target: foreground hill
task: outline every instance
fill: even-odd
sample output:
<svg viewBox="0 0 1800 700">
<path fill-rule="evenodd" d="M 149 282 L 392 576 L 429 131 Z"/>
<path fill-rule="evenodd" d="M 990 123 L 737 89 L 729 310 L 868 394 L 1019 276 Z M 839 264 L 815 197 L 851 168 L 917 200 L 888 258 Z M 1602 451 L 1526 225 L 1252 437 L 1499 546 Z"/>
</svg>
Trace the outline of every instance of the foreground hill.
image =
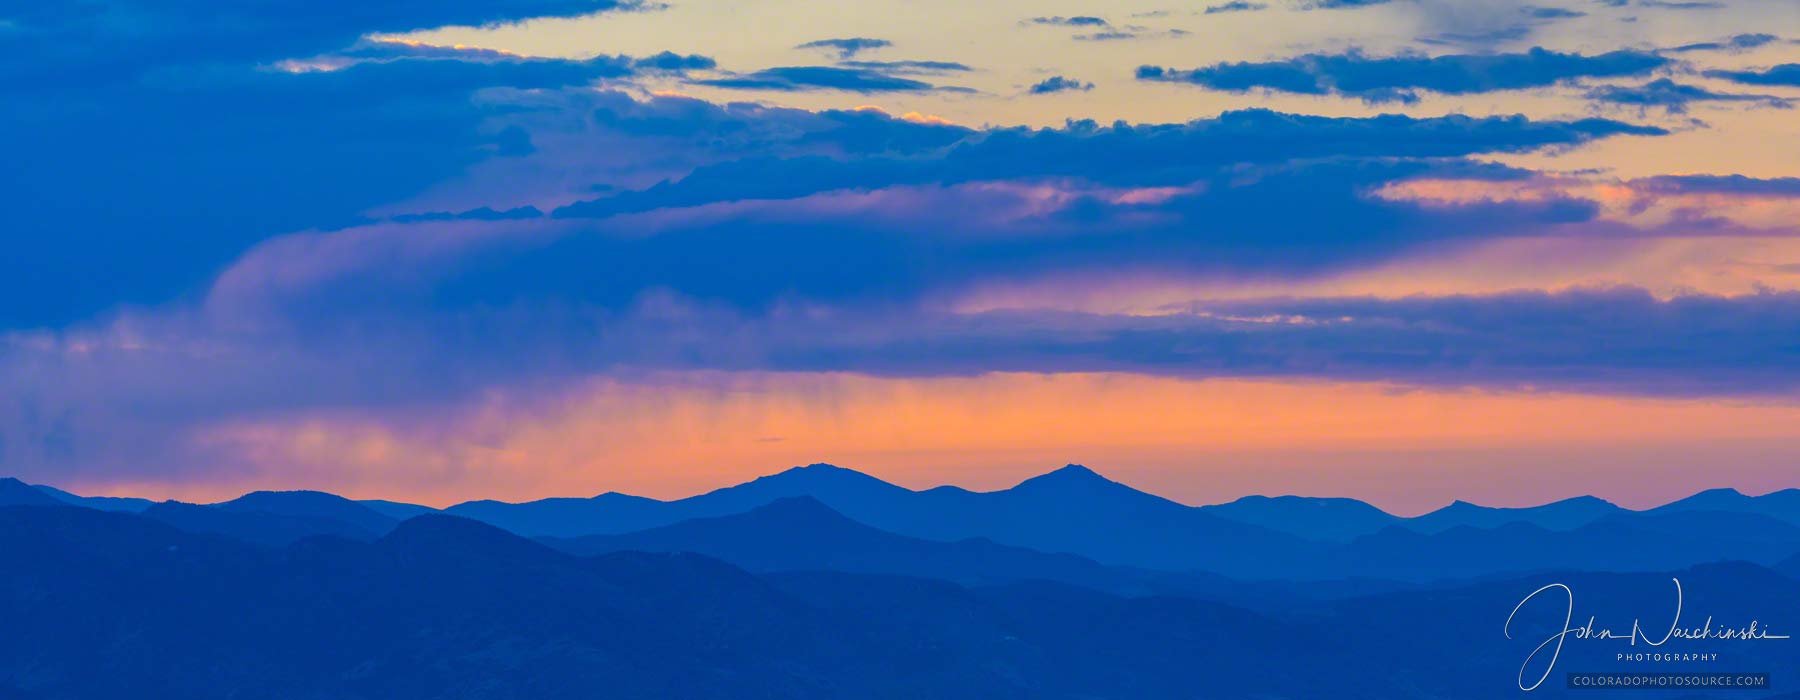
<svg viewBox="0 0 1800 700">
<path fill-rule="evenodd" d="M 1672 575 L 1683 581 L 1687 617 L 1791 627 L 1800 617 L 1799 581 L 1742 563 L 1643 575 L 1557 574 L 1357 598 L 1292 612 L 1259 613 L 1191 597 L 1126 597 L 1040 581 L 974 588 L 908 577 L 826 572 L 757 576 L 705 556 L 621 552 L 593 557 L 571 556 L 475 521 L 432 514 L 411 519 L 373 543 L 318 536 L 278 549 L 183 532 L 144 517 L 77 508 L 24 506 L 0 510 L 0 697 L 83 698 L 662 698 L 1331 698 L 1395 700 L 1517 698 L 1517 667 L 1547 629 L 1563 622 L 1556 606 L 1532 607 L 1510 641 L 1499 632 L 1507 613 L 1525 594 L 1551 580 L 1572 586 L 1582 614 L 1624 626 L 1634 617 L 1663 622 L 1673 606 Z M 1683 645 L 1720 652 L 1744 670 L 1791 668 L 1794 648 L 1769 641 Z M 1594 670 L 1618 650 L 1610 644 L 1569 644 L 1559 668 Z M 1731 697 L 1761 700 L 1769 693 L 1739 692 Z M 1537 698 L 1570 695 L 1548 687 Z"/>
</svg>

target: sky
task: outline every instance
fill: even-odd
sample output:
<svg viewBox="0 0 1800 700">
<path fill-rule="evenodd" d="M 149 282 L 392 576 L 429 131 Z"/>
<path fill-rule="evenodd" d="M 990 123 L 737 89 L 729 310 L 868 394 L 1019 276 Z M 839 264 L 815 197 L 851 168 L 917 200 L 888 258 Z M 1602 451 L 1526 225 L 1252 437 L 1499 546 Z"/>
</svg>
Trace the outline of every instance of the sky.
<svg viewBox="0 0 1800 700">
<path fill-rule="evenodd" d="M 213 501 L 256 489 L 310 489 L 431 504 L 621 492 L 673 499 L 814 461 L 848 466 L 908 487 L 1002 488 L 1071 461 L 1184 503 L 1212 503 L 1254 493 L 1357 497 L 1406 515 L 1460 500 L 1517 507 L 1588 493 L 1640 508 L 1719 486 L 1761 494 L 1800 481 L 1800 4 L 1789 0 L 1217 0 L 1213 2 L 670 0 L 144 2 L 94 0 L 0 9 L 0 244 L 0 474 L 88 493 Z"/>
</svg>

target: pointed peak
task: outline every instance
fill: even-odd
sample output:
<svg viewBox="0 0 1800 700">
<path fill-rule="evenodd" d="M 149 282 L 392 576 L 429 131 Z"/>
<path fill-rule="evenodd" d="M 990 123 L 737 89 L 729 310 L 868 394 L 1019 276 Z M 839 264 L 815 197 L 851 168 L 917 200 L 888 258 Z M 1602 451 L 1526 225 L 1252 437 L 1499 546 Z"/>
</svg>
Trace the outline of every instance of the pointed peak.
<svg viewBox="0 0 1800 700">
<path fill-rule="evenodd" d="M 854 470 L 826 463 L 814 463 L 808 465 L 792 467 L 776 474 L 762 477 L 762 479 L 783 477 L 829 478 L 850 476 L 871 479 L 875 478 Z"/>
<path fill-rule="evenodd" d="M 1617 508 L 1616 504 L 1602 498 L 1591 495 L 1582 495 L 1556 501 L 1545 505 L 1554 506 L 1576 506 L 1610 508 Z"/>
<path fill-rule="evenodd" d="M 598 502 L 662 502 L 657 499 L 614 491 L 608 491 L 592 497 L 586 500 Z"/>
<path fill-rule="evenodd" d="M 1053 471 L 1027 479 L 1014 488 L 1032 488 L 1053 485 L 1097 486 L 1116 485 L 1116 483 L 1083 465 L 1070 464 Z"/>
</svg>

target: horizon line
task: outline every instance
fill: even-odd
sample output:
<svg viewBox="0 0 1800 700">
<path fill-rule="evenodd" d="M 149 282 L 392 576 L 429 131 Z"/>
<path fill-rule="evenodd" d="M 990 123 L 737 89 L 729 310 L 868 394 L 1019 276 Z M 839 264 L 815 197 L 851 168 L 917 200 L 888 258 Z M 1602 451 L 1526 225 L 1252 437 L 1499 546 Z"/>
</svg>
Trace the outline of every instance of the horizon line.
<svg viewBox="0 0 1800 700">
<path fill-rule="evenodd" d="M 1746 498 L 1759 498 L 1800 488 L 1791 486 L 1753 494 L 1732 486 L 1705 488 L 1672 500 L 1643 508 L 1631 508 L 1597 495 L 1587 494 L 1565 497 L 1525 506 L 1490 506 L 1459 498 L 1413 515 L 1401 515 L 1363 499 L 1347 496 L 1322 496 L 1252 493 L 1213 503 L 1189 503 L 1139 488 L 1112 478 L 1083 464 L 1071 462 L 1059 467 L 1027 477 L 1008 487 L 982 491 L 948 483 L 916 489 L 897 484 L 865 471 L 828 462 L 815 462 L 792 466 L 735 483 L 709 489 L 683 497 L 664 499 L 611 490 L 603 491 L 590 496 L 552 496 L 516 501 L 482 498 L 466 499 L 440 506 L 418 501 L 387 498 L 350 498 L 331 490 L 315 488 L 254 489 L 227 499 L 205 503 L 175 499 L 112 494 L 93 495 L 46 483 L 34 483 L 17 477 L 1 476 L 34 487 L 44 487 L 80 497 L 123 498 L 146 500 L 154 503 L 175 502 L 199 505 L 218 505 L 253 493 L 308 492 L 323 493 L 355 502 L 380 501 L 427 507 L 442 512 L 460 505 L 486 502 L 518 505 L 554 500 L 590 500 L 610 495 L 644 499 L 661 503 L 678 502 L 809 469 L 825 468 L 851 473 L 897 489 L 918 493 L 948 488 L 979 494 L 1001 493 L 1015 489 L 1029 482 L 1060 473 L 1077 470 L 1128 489 L 1186 507 L 1199 509 L 1227 505 L 1253 498 L 1275 499 L 1292 498 L 1323 501 L 1331 500 L 1356 502 L 1395 519 L 1416 519 L 1462 504 L 1485 509 L 1502 510 L 1528 510 L 1581 499 L 1593 499 L 1627 512 L 1640 513 L 1652 511 L 1708 493 L 1724 491 Z"/>
</svg>

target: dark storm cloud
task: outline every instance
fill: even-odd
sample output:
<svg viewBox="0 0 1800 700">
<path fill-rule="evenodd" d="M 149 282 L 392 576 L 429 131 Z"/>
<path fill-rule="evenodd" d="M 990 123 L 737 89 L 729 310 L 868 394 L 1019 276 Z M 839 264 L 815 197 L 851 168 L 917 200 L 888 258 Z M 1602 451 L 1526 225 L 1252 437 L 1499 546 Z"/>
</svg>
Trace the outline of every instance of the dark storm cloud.
<svg viewBox="0 0 1800 700">
<path fill-rule="evenodd" d="M 622 77 L 647 68 L 626 57 L 604 56 L 578 61 L 531 59 L 494 52 L 365 41 L 367 34 L 635 9 L 640 5 L 606 0 L 521 0 L 517 2 L 311 1 L 158 3 L 127 0 L 98 8 L 84 3 L 38 3 L 8 11 L 0 58 L 0 151 L 0 176 L 29 207 L 6 207 L 0 220 L 15 248 L 0 259 L 0 329 L 65 323 L 117 305 L 161 302 L 196 288 L 254 242 L 282 232 L 357 223 L 366 208 L 407 196 L 485 159 L 529 153 L 532 143 L 523 131 L 491 123 L 505 106 L 473 99 L 476 93 L 501 89 L 551 89 Z"/>
</svg>

